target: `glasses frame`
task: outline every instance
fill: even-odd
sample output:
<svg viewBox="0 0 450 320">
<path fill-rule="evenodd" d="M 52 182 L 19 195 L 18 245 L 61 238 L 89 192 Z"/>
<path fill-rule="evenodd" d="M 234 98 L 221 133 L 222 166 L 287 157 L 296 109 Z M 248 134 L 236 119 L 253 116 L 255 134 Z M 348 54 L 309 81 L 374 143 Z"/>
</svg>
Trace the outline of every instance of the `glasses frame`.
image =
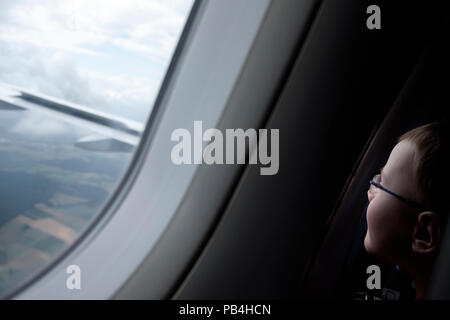
<svg viewBox="0 0 450 320">
<path fill-rule="evenodd" d="M 374 181 L 375 177 L 379 176 L 381 175 L 377 174 L 369 181 L 370 185 L 372 185 L 377 188 L 382 190 L 387 193 L 393 196 L 399 200 L 412 207 L 419 210 L 423 211 L 427 211 L 427 209 L 423 206 L 419 204 L 418 203 L 407 199 L 395 193 L 384 187 L 380 184 Z"/>
</svg>

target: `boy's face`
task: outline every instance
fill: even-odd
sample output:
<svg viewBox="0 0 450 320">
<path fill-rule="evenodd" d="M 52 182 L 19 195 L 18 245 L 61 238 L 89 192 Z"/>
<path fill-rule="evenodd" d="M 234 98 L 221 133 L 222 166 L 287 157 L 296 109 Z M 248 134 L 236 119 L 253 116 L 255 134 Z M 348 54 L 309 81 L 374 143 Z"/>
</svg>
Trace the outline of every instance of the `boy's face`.
<svg viewBox="0 0 450 320">
<path fill-rule="evenodd" d="M 384 261 L 401 265 L 408 256 L 411 251 L 411 242 L 415 218 L 418 213 L 416 209 L 412 208 L 398 199 L 384 191 L 376 188 L 373 193 L 368 193 L 370 203 L 367 210 L 367 222 L 368 226 L 364 244 L 368 253 Z M 423 203 L 420 192 L 418 191 L 414 166 L 416 162 L 415 156 L 416 152 L 416 146 L 411 142 L 406 140 L 397 144 L 392 151 L 388 160 L 381 173 L 381 185 L 393 192 L 407 199 L 421 203 Z"/>
</svg>

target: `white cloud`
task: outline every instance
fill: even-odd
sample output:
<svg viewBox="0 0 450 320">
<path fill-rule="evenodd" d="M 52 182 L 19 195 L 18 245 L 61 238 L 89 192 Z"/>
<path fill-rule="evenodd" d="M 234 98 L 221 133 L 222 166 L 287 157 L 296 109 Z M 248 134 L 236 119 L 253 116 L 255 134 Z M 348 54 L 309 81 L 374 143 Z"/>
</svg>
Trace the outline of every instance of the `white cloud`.
<svg viewBox="0 0 450 320">
<path fill-rule="evenodd" d="M 13 84 L 39 92 L 42 92 L 55 97 L 71 101 L 76 103 L 89 105 L 98 104 L 102 101 L 102 97 L 95 94 L 91 88 L 89 79 L 82 76 L 78 70 L 74 61 L 60 54 L 56 53 L 49 55 L 45 49 L 37 49 L 29 45 L 19 45 L 0 41 L 0 75 L 0 80 L 5 83 Z"/>
<path fill-rule="evenodd" d="M 146 53 L 150 58 L 166 56 L 177 40 L 185 20 L 191 0 L 178 1 L 156 0 L 151 1 L 145 0 L 87 0 L 53 1 L 47 0 L 36 2 L 18 0 L 13 6 L 9 0 L 5 6 L 10 13 L 6 24 L 0 25 L 3 34 L 7 34 L 10 39 L 15 38 L 20 41 L 57 48 L 65 48 L 72 51 L 85 45 L 90 45 L 112 44 L 121 46 L 124 42 L 119 40 L 126 39 L 129 44 L 121 47 L 137 53 Z M 151 46 L 154 50 L 141 50 L 145 46 Z"/>
<path fill-rule="evenodd" d="M 23 135 L 27 135 L 35 137 L 59 136 L 73 132 L 73 127 L 69 126 L 63 122 L 45 116 L 33 115 L 31 116 L 27 116 L 20 120 L 11 130 L 11 132 L 15 132 Z"/>
<path fill-rule="evenodd" d="M 148 111 L 156 95 L 166 67 L 170 59 L 193 0 L 67 0 L 63 1 L 45 0 L 0 0 L 0 81 L 32 89 L 53 96 L 136 119 L 141 120 Z"/>
</svg>

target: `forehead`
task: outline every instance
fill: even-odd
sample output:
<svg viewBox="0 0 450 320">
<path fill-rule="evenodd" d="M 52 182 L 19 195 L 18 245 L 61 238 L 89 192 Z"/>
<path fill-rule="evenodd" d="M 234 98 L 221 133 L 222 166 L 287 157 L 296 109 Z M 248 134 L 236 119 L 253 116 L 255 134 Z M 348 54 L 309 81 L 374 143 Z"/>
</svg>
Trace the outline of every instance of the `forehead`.
<svg viewBox="0 0 450 320">
<path fill-rule="evenodd" d="M 391 187 L 400 192 L 405 196 L 417 196 L 416 169 L 416 148 L 415 143 L 405 140 L 397 144 L 393 149 L 386 164 L 383 169 L 383 180 Z"/>
<path fill-rule="evenodd" d="M 416 148 L 414 144 L 415 143 L 405 140 L 397 144 L 393 149 L 384 168 L 384 173 L 394 173 L 390 171 L 393 171 L 400 174 L 409 174 L 414 173 Z"/>
</svg>

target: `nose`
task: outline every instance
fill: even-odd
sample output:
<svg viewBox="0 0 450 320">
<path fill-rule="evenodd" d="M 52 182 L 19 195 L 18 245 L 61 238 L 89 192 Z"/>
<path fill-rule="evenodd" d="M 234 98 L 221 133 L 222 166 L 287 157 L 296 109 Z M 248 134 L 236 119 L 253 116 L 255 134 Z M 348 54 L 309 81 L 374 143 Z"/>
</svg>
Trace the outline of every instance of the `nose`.
<svg viewBox="0 0 450 320">
<path fill-rule="evenodd" d="M 369 189 L 367 192 L 368 200 L 370 202 L 373 200 L 374 196 L 373 191 L 372 193 Z"/>
</svg>

